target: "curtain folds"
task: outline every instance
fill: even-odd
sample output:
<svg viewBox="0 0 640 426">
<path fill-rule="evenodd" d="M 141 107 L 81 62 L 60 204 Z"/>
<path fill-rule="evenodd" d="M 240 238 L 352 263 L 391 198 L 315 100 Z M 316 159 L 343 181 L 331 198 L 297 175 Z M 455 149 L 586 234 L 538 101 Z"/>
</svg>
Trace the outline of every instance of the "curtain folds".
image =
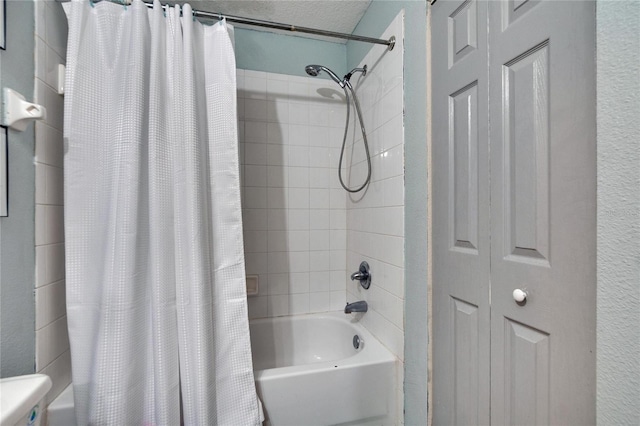
<svg viewBox="0 0 640 426">
<path fill-rule="evenodd" d="M 229 27 L 223 22 L 207 27 L 192 19 L 190 6 L 168 8 L 166 14 L 157 2 L 150 11 L 140 0 L 127 7 L 104 1 L 94 5 L 82 0 L 65 4 L 69 25 L 65 110 L 65 214 L 67 281 L 67 307 L 76 409 L 79 425 L 179 425 L 182 421 L 187 425 L 259 425 L 260 413 L 252 369 L 246 298 L 238 161 L 235 60 Z"/>
</svg>

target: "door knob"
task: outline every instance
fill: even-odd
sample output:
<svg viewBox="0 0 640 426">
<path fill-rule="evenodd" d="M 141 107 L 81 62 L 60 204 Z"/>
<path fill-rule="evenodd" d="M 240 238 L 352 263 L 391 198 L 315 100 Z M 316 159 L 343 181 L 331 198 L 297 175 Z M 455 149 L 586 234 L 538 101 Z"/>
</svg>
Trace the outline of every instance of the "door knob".
<svg viewBox="0 0 640 426">
<path fill-rule="evenodd" d="M 520 289 L 515 289 L 513 292 L 513 297 L 517 304 L 524 304 L 526 301 L 527 296 L 527 292 L 524 291 Z"/>
</svg>

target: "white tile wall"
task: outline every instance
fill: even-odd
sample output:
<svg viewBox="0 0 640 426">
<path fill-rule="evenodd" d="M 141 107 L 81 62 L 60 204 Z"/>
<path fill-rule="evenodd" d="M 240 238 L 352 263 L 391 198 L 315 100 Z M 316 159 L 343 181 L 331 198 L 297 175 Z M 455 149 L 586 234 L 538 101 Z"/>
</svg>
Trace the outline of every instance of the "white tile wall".
<svg viewBox="0 0 640 426">
<path fill-rule="evenodd" d="M 35 123 L 36 143 L 35 153 L 36 169 L 36 231 L 35 241 L 36 259 L 35 288 L 36 310 L 36 371 L 50 375 L 54 386 L 47 396 L 48 402 L 55 398 L 71 381 L 71 367 L 65 304 L 65 270 L 63 209 L 63 97 L 57 94 L 55 87 L 57 79 L 57 64 L 65 64 L 67 29 L 67 24 L 61 5 L 54 1 L 35 0 L 36 41 L 35 101 L 47 107 L 47 120 Z"/>
<path fill-rule="evenodd" d="M 349 301 L 366 300 L 370 310 L 360 319 L 363 325 L 400 359 L 396 392 L 398 412 L 398 424 L 403 424 L 402 406 L 403 402 L 404 328 L 404 174 L 403 81 L 403 11 L 394 20 L 380 38 L 387 39 L 395 34 L 397 44 L 391 52 L 382 46 L 373 46 L 359 66 L 368 65 L 368 75 L 358 80 L 357 91 L 360 99 L 372 157 L 372 180 L 366 192 L 347 196 L 347 271 L 355 271 L 363 259 L 371 266 L 372 282 L 369 290 L 362 289 L 357 282 L 347 281 L 347 297 Z M 350 166 L 350 186 L 355 186 L 367 176 L 366 158 L 361 140 L 357 140 L 347 151 L 347 162 Z"/>
<path fill-rule="evenodd" d="M 260 275 L 260 295 L 249 299 L 249 313 L 252 318 L 337 310 L 342 310 L 346 301 L 368 300 L 370 310 L 359 320 L 402 361 L 397 374 L 402 375 L 404 336 L 404 143 L 403 108 L 403 17 L 400 13 L 381 37 L 396 36 L 397 44 L 392 52 L 381 46 L 373 47 L 360 65 L 368 64 L 368 76 L 358 79 L 357 86 L 372 156 L 372 180 L 366 192 L 349 195 L 340 187 L 337 175 L 345 112 L 343 91 L 331 81 L 243 70 L 238 70 L 238 95 L 246 261 L 247 273 Z M 360 186 L 367 174 L 366 158 L 361 137 L 356 130 L 355 142 L 347 146 L 344 175 L 350 187 Z M 365 290 L 348 279 L 348 273 L 356 271 L 362 259 L 369 262 L 373 276 L 371 289 Z M 402 406 L 402 376 L 398 381 L 398 407 Z M 352 130 L 356 115 L 352 112 Z"/>
<path fill-rule="evenodd" d="M 349 281 L 347 285 L 348 301 L 367 300 L 370 309 L 362 318 L 362 323 L 401 360 L 403 360 L 404 334 L 404 145 L 403 112 L 403 17 L 400 13 L 380 38 L 387 39 L 394 34 L 397 40 L 395 48 L 390 52 L 381 46 L 373 46 L 360 65 L 368 64 L 367 76 L 359 79 L 357 89 L 367 129 L 372 158 L 372 180 L 366 192 L 349 196 L 347 203 L 347 271 L 355 271 L 363 259 L 371 266 L 372 282 L 369 290 L 362 289 L 358 283 Z M 355 186 L 366 177 L 366 157 L 362 148 L 362 141 L 357 141 L 348 151 L 347 163 L 351 165 L 351 186 Z"/>
<path fill-rule="evenodd" d="M 252 318 L 337 310 L 343 309 L 345 301 L 346 251 L 346 197 L 338 185 L 337 168 L 345 110 L 340 89 L 330 81 L 238 69 L 238 97 L 240 148 L 242 175 L 244 230 L 247 273 L 260 275 L 260 295 L 249 298 L 249 313 Z"/>
</svg>

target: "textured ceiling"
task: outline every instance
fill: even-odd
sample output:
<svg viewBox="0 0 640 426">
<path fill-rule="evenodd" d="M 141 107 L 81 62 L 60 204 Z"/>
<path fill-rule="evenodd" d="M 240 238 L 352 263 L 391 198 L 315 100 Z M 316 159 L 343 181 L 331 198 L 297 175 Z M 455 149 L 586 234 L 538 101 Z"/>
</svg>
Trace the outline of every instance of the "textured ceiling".
<svg viewBox="0 0 640 426">
<path fill-rule="evenodd" d="M 265 20 L 300 26 L 304 26 L 351 34 L 370 4 L 371 0 L 256 0 L 252 1 L 244 0 L 201 0 L 191 1 L 187 0 L 194 9 Z"/>
</svg>

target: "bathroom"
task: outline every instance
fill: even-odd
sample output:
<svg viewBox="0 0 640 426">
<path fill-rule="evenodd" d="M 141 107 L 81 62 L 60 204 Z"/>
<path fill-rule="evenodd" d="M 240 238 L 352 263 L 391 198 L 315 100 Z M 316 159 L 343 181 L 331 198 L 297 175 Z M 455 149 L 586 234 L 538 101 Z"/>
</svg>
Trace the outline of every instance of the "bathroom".
<svg viewBox="0 0 640 426">
<path fill-rule="evenodd" d="M 244 323 L 249 323 L 253 360 L 278 363 L 285 348 L 329 361 L 302 370 L 294 359 L 279 377 L 274 369 L 253 367 L 262 412 L 274 424 L 482 424 L 496 385 L 488 367 L 466 368 L 465 350 L 474 361 L 494 363 L 493 342 L 485 331 L 464 335 L 490 317 L 471 287 L 451 290 L 444 284 L 473 263 L 452 263 L 445 253 L 470 254 L 484 244 L 483 235 L 503 232 L 492 223 L 501 215 L 482 204 L 496 188 L 460 191 L 458 177 L 471 184 L 470 175 L 455 175 L 456 206 L 475 200 L 477 211 L 469 203 L 466 215 L 456 216 L 453 231 L 446 226 L 448 171 L 443 165 L 491 157 L 491 172 L 476 162 L 480 178 L 494 172 L 495 152 L 469 148 L 447 158 L 440 115 L 463 107 L 470 118 L 452 126 L 478 126 L 478 133 L 492 134 L 497 129 L 472 118 L 473 105 L 493 123 L 494 102 L 480 105 L 501 84 L 481 84 L 494 76 L 494 61 L 516 77 L 526 74 L 527 61 L 545 65 L 538 55 L 554 55 L 554 35 L 538 35 L 516 54 L 492 60 L 490 44 L 512 46 L 471 20 L 492 20 L 499 11 L 492 1 L 349 1 L 194 1 L 193 10 L 286 23 L 394 42 L 390 45 L 279 31 L 232 23 L 235 70 L 237 149 L 242 241 L 247 287 Z M 0 58 L 0 83 L 46 109 L 46 116 L 21 130 L 6 130 L 7 216 L 0 218 L 1 378 L 45 373 L 52 383 L 41 407 L 59 400 L 50 424 L 70 424 L 55 416 L 73 414 L 72 350 L 80 353 L 80 344 L 69 343 L 70 329 L 78 335 L 79 320 L 68 321 L 70 274 L 82 253 L 68 254 L 68 203 L 83 202 L 66 191 L 67 129 L 71 87 L 65 87 L 68 21 L 60 1 L 3 1 L 6 26 Z M 589 141 L 575 169 L 588 181 L 571 214 L 588 229 L 584 255 L 573 265 L 589 288 L 572 293 L 588 312 L 573 315 L 587 328 L 585 340 L 593 354 L 582 368 L 584 396 L 571 399 L 577 408 L 587 404 L 582 423 L 637 424 L 640 414 L 633 402 L 638 399 L 638 279 L 638 147 L 638 132 L 639 6 L 631 2 L 577 2 L 576 10 L 547 11 L 531 0 L 517 3 L 508 20 L 517 24 L 550 13 L 575 15 L 567 20 L 584 32 L 579 59 L 587 62 L 582 82 L 594 83 L 585 93 L 584 116 L 592 119 L 582 138 Z M 525 233 L 516 237 L 515 263 L 544 268 L 545 244 Z M 506 309 L 535 309 L 543 295 L 511 280 Z M 508 313 L 513 333 L 537 344 L 556 332 Z M 579 423 L 576 419 L 535 404 L 537 420 L 525 421 L 511 413 L 511 423 Z M 441 315 L 451 315 L 461 335 L 449 340 Z M 471 273 L 494 286 L 493 273 L 480 265 Z M 344 313 L 348 303 L 366 301 L 366 312 Z M 113 6 L 132 13 L 136 6 L 94 3 L 95 12 Z M 367 261 L 371 280 L 350 279 Z M 500 293 L 487 293 L 493 310 L 501 309 Z M 482 69 L 477 58 L 484 52 L 490 58 L 477 77 L 464 75 Z M 474 228 L 467 219 L 474 212 L 487 221 Z M 448 242 L 454 236 L 454 245 L 439 252 L 441 231 Z M 527 157 L 514 156 L 519 170 L 528 170 Z M 84 374 L 82 361 L 74 360 L 74 376 Z M 325 343 L 338 339 L 340 349 L 327 351 Z M 341 77 L 353 70 L 350 91 Z M 530 387 L 511 391 L 526 400 Z M 444 372 L 457 369 L 452 387 Z M 515 213 L 530 205 L 514 199 Z M 527 194 L 531 181 L 526 179 L 517 188 Z M 514 100 L 527 91 L 514 84 Z M 560 319 L 571 333 L 577 330 L 569 320 Z M 546 208 L 555 217 L 556 196 Z M 487 342 L 468 346 L 471 335 Z M 553 306 L 542 312 L 574 311 Z M 220 25 L 214 13 L 205 23 Z M 550 163 L 551 176 L 562 166 Z M 551 257 L 559 252 L 551 238 Z M 344 132 L 349 97 L 349 127 Z M 346 310 L 363 311 L 363 303 Z M 567 108 L 551 106 L 555 114 Z M 104 132 L 119 132 L 105 124 Z M 106 117 L 120 117 L 98 109 Z"/>
</svg>

